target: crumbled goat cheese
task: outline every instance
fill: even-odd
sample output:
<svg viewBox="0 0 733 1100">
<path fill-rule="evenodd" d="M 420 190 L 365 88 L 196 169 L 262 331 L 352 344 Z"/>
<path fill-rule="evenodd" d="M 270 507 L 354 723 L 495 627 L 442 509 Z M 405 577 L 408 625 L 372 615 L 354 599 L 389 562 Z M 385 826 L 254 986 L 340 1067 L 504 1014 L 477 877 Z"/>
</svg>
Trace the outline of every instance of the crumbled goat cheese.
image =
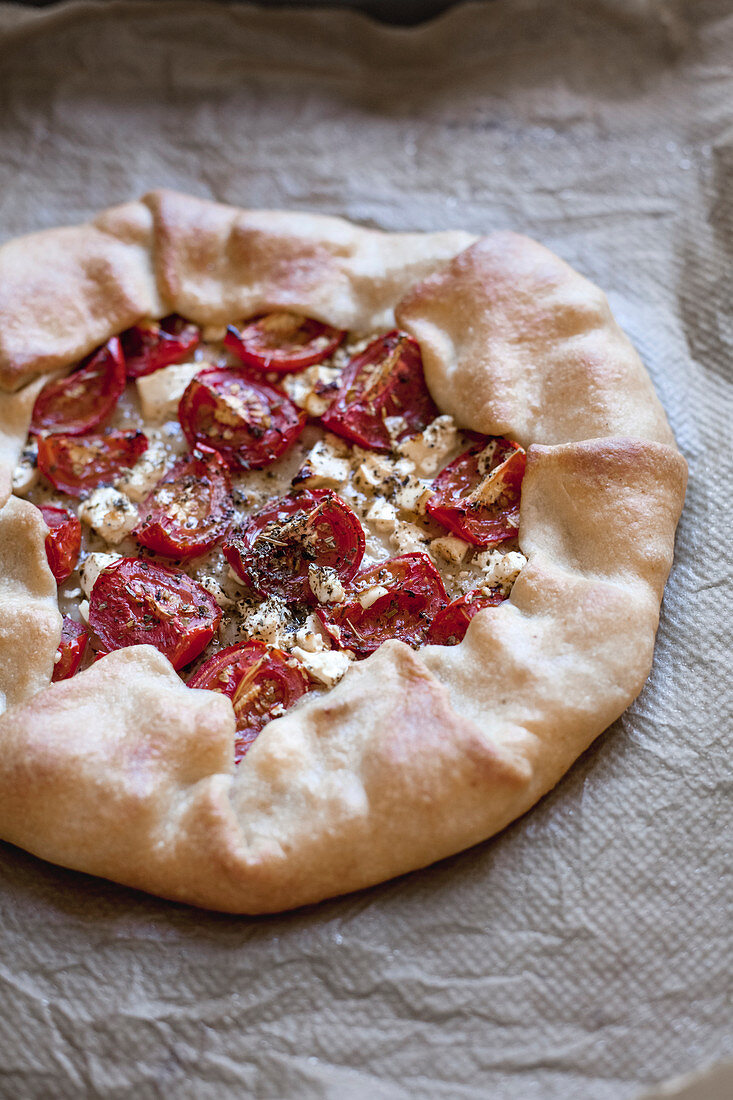
<svg viewBox="0 0 733 1100">
<path fill-rule="evenodd" d="M 236 601 L 228 597 L 221 585 L 216 579 L 210 576 L 204 575 L 197 578 L 199 584 L 204 588 L 212 595 L 219 607 L 225 610 L 232 609 L 235 605 Z"/>
<path fill-rule="evenodd" d="M 385 416 L 383 420 L 385 426 L 390 437 L 393 441 L 397 440 L 401 433 L 408 429 L 408 425 L 406 419 L 401 416 Z"/>
<path fill-rule="evenodd" d="M 135 380 L 141 404 L 143 418 L 156 422 L 177 416 L 179 401 L 192 378 L 209 364 L 201 361 L 176 364 L 161 369 Z"/>
<path fill-rule="evenodd" d="M 295 642 L 301 649 L 313 653 L 320 652 L 327 648 L 326 642 L 322 630 L 322 625 L 316 615 L 310 614 L 306 620 L 305 624 L 299 629 L 295 635 Z"/>
<path fill-rule="evenodd" d="M 112 487 L 103 487 L 93 491 L 87 500 L 78 507 L 78 515 L 81 520 L 90 526 L 109 543 L 115 544 L 121 541 L 137 524 L 139 518 L 137 509 L 125 494 Z"/>
<path fill-rule="evenodd" d="M 115 482 L 115 486 L 136 502 L 142 502 L 155 487 L 163 475 L 168 464 L 168 458 L 165 448 L 159 443 L 152 443 L 133 467 L 122 474 Z"/>
<path fill-rule="evenodd" d="M 88 554 L 80 571 L 80 579 L 81 587 L 87 597 L 90 596 L 94 585 L 101 571 L 113 564 L 117 561 L 121 560 L 121 555 L 115 553 L 111 554 L 97 552 Z"/>
<path fill-rule="evenodd" d="M 292 651 L 293 655 L 299 659 L 310 676 L 325 687 L 331 688 L 341 679 L 348 669 L 353 657 L 347 652 L 335 650 L 325 650 L 321 652 L 314 653 L 296 646 Z"/>
<path fill-rule="evenodd" d="M 394 464 L 385 456 L 364 451 L 360 448 L 354 447 L 354 457 L 357 462 L 354 477 L 355 484 L 366 493 L 373 493 L 375 489 L 382 487 L 394 474 Z"/>
<path fill-rule="evenodd" d="M 475 555 L 474 562 L 482 571 L 482 587 L 487 588 L 501 587 L 504 592 L 509 591 L 521 570 L 528 560 L 520 551 L 511 551 L 505 554 L 492 550 Z"/>
<path fill-rule="evenodd" d="M 427 502 L 434 492 L 427 483 L 417 478 L 409 476 L 403 479 L 404 483 L 399 486 L 392 496 L 393 502 L 398 508 L 413 514 L 425 514 Z"/>
<path fill-rule="evenodd" d="M 404 554 L 416 551 L 425 551 L 426 536 L 424 531 L 415 525 L 410 523 L 401 523 L 390 537 L 390 543 L 400 554 Z"/>
<path fill-rule="evenodd" d="M 471 548 L 469 543 L 455 536 L 448 535 L 439 537 L 434 539 L 430 542 L 430 550 L 433 555 L 436 555 L 449 564 L 460 564 L 465 559 L 466 555 Z"/>
<path fill-rule="evenodd" d="M 396 510 L 392 504 L 382 498 L 378 497 L 373 502 L 366 513 L 365 519 L 374 526 L 375 530 L 379 533 L 389 534 L 394 531 L 397 524 L 397 514 Z"/>
<path fill-rule="evenodd" d="M 313 593 L 321 604 L 334 603 L 341 603 L 345 598 L 345 592 L 335 569 L 325 566 L 318 566 L 312 563 L 308 567 L 308 582 Z"/>
<path fill-rule="evenodd" d="M 458 430 L 452 417 L 448 415 L 442 415 L 433 420 L 422 432 L 401 442 L 396 449 L 399 453 L 413 462 L 419 474 L 426 476 L 434 475 L 440 469 L 448 455 L 456 447 Z"/>
<path fill-rule="evenodd" d="M 34 439 L 26 445 L 21 453 L 20 460 L 12 475 L 12 488 L 14 493 L 19 496 L 23 496 L 33 488 L 39 479 L 39 472 L 37 468 L 37 458 L 38 450 L 37 443 Z"/>
<path fill-rule="evenodd" d="M 293 624 L 291 615 L 285 601 L 275 596 L 270 596 L 260 604 L 254 607 L 245 600 L 237 601 L 237 610 L 242 617 L 238 632 L 239 638 L 259 638 L 267 644 L 281 648 L 285 643 L 285 635 L 293 633 Z"/>
<path fill-rule="evenodd" d="M 281 383 L 287 394 L 293 402 L 314 417 L 323 415 L 335 396 L 341 371 L 340 367 L 333 367 L 317 364 L 299 373 L 285 375 Z"/>
<path fill-rule="evenodd" d="M 389 590 L 385 587 L 380 585 L 376 585 L 362 592 L 358 597 L 358 601 L 364 610 L 372 606 L 381 597 L 389 594 Z"/>
<path fill-rule="evenodd" d="M 292 484 L 298 487 L 318 488 L 323 487 L 337 488 L 347 482 L 351 473 L 351 466 L 344 447 L 339 444 L 334 444 L 328 437 L 315 444 L 308 454 L 303 465 L 293 479 Z"/>
</svg>

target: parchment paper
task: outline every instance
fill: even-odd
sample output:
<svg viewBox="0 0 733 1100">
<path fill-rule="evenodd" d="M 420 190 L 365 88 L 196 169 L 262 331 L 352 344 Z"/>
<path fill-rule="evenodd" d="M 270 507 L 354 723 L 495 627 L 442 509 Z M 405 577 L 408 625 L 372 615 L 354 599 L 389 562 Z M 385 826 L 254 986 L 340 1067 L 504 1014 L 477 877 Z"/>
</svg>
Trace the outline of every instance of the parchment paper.
<svg viewBox="0 0 733 1100">
<path fill-rule="evenodd" d="M 388 29 L 350 12 L 292 12 L 196 3 L 78 3 L 42 12 L 0 7 L 0 236 L 82 220 L 98 209 L 162 184 L 247 206 L 293 207 L 340 214 L 387 229 L 514 228 L 538 237 L 604 288 L 647 363 L 692 470 L 651 679 L 641 697 L 537 808 L 495 840 L 425 871 L 345 899 L 275 919 L 235 919 L 175 906 L 42 863 L 0 844 L 0 1096 L 14 1099 L 59 1097 L 460 1098 L 627 1100 L 650 1084 L 730 1055 L 730 771 L 725 743 L 731 727 L 730 609 L 724 585 L 730 571 L 731 298 L 733 234 L 733 9 L 728 2 L 609 3 L 501 0 L 456 8 L 435 22 L 410 30 Z"/>
</svg>

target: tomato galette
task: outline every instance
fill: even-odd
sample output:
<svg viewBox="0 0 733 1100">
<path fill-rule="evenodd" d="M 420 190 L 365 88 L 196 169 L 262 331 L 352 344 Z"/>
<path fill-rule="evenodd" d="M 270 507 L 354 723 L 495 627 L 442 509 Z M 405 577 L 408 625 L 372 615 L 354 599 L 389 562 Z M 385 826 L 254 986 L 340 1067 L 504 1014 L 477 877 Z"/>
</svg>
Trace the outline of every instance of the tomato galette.
<svg viewBox="0 0 733 1100">
<path fill-rule="evenodd" d="M 687 472 L 644 368 L 596 288 L 535 242 L 507 233 L 477 240 L 463 233 L 384 234 L 315 215 L 246 212 L 162 191 L 109 211 L 84 227 L 38 233 L 0 248 L 0 613 L 0 744 L 0 835 L 48 859 L 176 899 L 235 912 L 272 912 L 380 881 L 483 840 L 532 805 L 637 694 L 646 678 Z"/>
</svg>

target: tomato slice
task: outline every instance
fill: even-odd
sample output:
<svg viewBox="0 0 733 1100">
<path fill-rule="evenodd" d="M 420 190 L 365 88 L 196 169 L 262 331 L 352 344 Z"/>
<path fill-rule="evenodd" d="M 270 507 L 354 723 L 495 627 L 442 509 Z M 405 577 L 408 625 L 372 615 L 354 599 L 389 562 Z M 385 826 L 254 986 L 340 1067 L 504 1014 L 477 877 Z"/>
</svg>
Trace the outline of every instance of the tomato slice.
<svg viewBox="0 0 733 1100">
<path fill-rule="evenodd" d="M 148 446 L 148 440 L 141 431 L 123 431 L 107 428 L 103 432 L 80 437 L 61 435 L 40 436 L 38 442 L 38 468 L 57 489 L 79 498 L 87 491 L 116 479 L 124 468 L 132 467 Z"/>
<path fill-rule="evenodd" d="M 388 639 L 396 638 L 416 648 L 425 643 L 431 622 L 449 601 L 440 575 L 428 556 L 420 552 L 413 552 L 386 561 L 359 573 L 350 585 L 347 594 L 348 602 L 337 606 L 317 607 L 316 612 L 339 649 L 351 649 L 359 657 L 366 657 Z M 364 607 L 359 598 L 375 588 L 383 588 L 387 591 Z"/>
<path fill-rule="evenodd" d="M 81 435 L 102 423 L 113 411 L 125 387 L 125 366 L 119 339 L 114 337 L 86 359 L 71 375 L 51 381 L 44 386 L 35 401 L 30 429 L 32 433 L 62 433 L 66 435 Z"/>
<path fill-rule="evenodd" d="M 311 685 L 295 659 L 257 639 L 226 648 L 205 662 L 188 681 L 188 687 L 217 691 L 232 699 L 236 719 L 235 749 L 235 763 L 239 763 L 261 730 L 269 721 L 283 713 L 310 689 Z"/>
<path fill-rule="evenodd" d="M 300 314 L 283 311 L 278 311 L 262 315 L 252 320 L 240 330 L 234 326 L 229 326 L 224 341 L 225 346 L 239 357 L 248 366 L 265 371 L 296 372 L 321 362 L 332 354 L 345 338 L 346 332 Z"/>
<path fill-rule="evenodd" d="M 225 533 L 232 515 L 231 484 L 227 466 L 217 452 L 207 447 L 196 447 L 191 455 L 184 457 L 166 472 L 155 488 L 140 505 L 141 522 L 133 532 L 138 541 L 157 553 L 173 558 L 182 559 L 202 554 L 211 549 Z"/>
<path fill-rule="evenodd" d="M 87 631 L 82 624 L 68 616 L 64 616 L 59 646 L 57 651 L 58 659 L 55 664 L 52 676 L 52 682 L 62 681 L 74 675 L 80 666 L 88 641 Z"/>
<path fill-rule="evenodd" d="M 456 645 L 463 640 L 471 620 L 477 612 L 487 607 L 498 606 L 507 598 L 500 589 L 494 589 L 487 595 L 481 589 L 477 589 L 456 599 L 437 614 L 430 627 L 427 642 L 439 645 Z"/>
<path fill-rule="evenodd" d="M 490 547 L 516 535 L 519 526 L 521 487 L 526 465 L 526 453 L 518 444 L 500 437 L 493 437 L 474 444 L 446 467 L 433 482 L 434 495 L 427 501 L 427 511 L 435 519 L 459 537 L 478 547 Z"/>
<path fill-rule="evenodd" d="M 179 421 L 190 445 L 204 444 L 217 450 L 231 468 L 254 469 L 265 467 L 276 461 L 304 430 L 307 416 L 282 392 L 264 382 L 254 381 L 244 370 L 213 367 L 201 371 L 189 384 L 179 403 Z"/>
<path fill-rule="evenodd" d="M 401 439 L 422 431 L 439 413 L 426 387 L 419 344 L 410 337 L 395 330 L 374 340 L 362 353 L 351 359 L 343 374 L 339 393 L 321 419 L 326 428 L 366 448 L 379 451 L 389 451 L 395 439 Z M 385 417 L 403 417 L 405 427 L 392 437 L 385 423 Z"/>
<path fill-rule="evenodd" d="M 359 569 L 365 548 L 365 535 L 359 519 L 343 500 L 329 489 L 295 491 L 287 496 L 272 499 L 241 528 L 232 534 L 223 547 L 224 553 L 234 570 L 250 588 L 261 594 L 274 594 L 289 600 L 313 604 L 317 602 L 308 581 L 308 568 L 310 564 L 329 567 L 335 570 L 342 584 L 351 580 Z"/>
<path fill-rule="evenodd" d="M 122 558 L 101 571 L 93 586 L 89 601 L 89 623 L 95 637 L 97 650 L 102 653 L 137 644 L 151 644 L 168 658 L 176 669 L 180 669 L 199 655 L 214 635 L 221 619 L 221 611 L 208 591 L 181 571 L 144 560 Z"/>
<path fill-rule="evenodd" d="M 48 563 L 52 573 L 59 584 L 67 579 L 76 566 L 81 546 L 81 523 L 76 515 L 64 508 L 44 505 L 39 507 L 49 531 L 45 541 L 45 546 Z"/>
<path fill-rule="evenodd" d="M 197 325 L 188 322 L 179 315 L 174 313 L 158 321 L 143 322 L 128 329 L 120 335 L 120 339 L 125 365 L 127 377 L 133 379 L 147 375 L 169 365 L 180 362 L 193 352 L 200 342 L 201 334 Z"/>
</svg>

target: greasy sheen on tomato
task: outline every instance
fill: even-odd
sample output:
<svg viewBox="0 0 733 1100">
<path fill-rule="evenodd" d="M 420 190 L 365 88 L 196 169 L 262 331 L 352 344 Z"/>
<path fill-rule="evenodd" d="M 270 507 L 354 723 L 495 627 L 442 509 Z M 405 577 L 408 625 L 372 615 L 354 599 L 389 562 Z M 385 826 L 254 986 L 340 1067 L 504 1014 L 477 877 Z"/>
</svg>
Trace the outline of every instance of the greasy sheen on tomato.
<svg viewBox="0 0 733 1100">
<path fill-rule="evenodd" d="M 421 552 L 413 552 L 388 560 L 359 573 L 348 587 L 346 602 L 335 606 L 317 607 L 316 612 L 338 649 L 352 649 L 358 658 L 367 657 L 389 638 L 398 639 L 415 648 L 425 643 L 432 620 L 449 602 L 440 574 L 429 557 Z"/>
<path fill-rule="evenodd" d="M 142 559 L 122 558 L 101 571 L 92 589 L 89 602 L 89 622 L 98 652 L 103 653 L 138 644 L 151 644 L 166 656 L 177 670 L 182 668 L 200 654 L 216 632 L 221 619 L 221 611 L 208 591 L 181 571 Z"/>
<path fill-rule="evenodd" d="M 124 358 L 127 377 L 133 379 L 147 375 L 167 366 L 180 362 L 192 353 L 199 344 L 201 336 L 198 326 L 188 322 L 179 315 L 174 313 L 158 321 L 151 320 L 142 322 L 128 329 L 119 336 Z"/>
<path fill-rule="evenodd" d="M 289 448 L 305 427 L 306 415 L 282 392 L 263 381 L 255 380 L 243 369 L 213 367 L 203 370 L 190 382 L 179 403 L 179 419 L 184 433 L 191 447 L 200 444 L 215 448 L 232 469 L 258 469 L 272 464 Z"/>
<path fill-rule="evenodd" d="M 112 482 L 126 469 L 134 465 L 147 448 L 148 440 L 142 432 L 131 430 L 118 430 L 107 428 L 101 432 L 82 436 L 51 435 L 38 437 L 38 469 L 58 490 L 79 498 L 87 491 Z"/>
<path fill-rule="evenodd" d="M 332 354 L 344 339 L 346 332 L 300 314 L 286 311 L 276 311 L 256 317 L 240 329 L 233 325 L 229 325 L 224 342 L 225 346 L 242 360 L 247 366 L 264 371 L 272 371 L 282 373 L 295 372 L 321 362 Z"/>
<path fill-rule="evenodd" d="M 281 715 L 310 689 L 310 683 L 296 659 L 258 640 L 252 640 L 223 649 L 204 663 L 188 681 L 188 687 L 218 691 L 231 699 L 236 717 L 235 750 L 235 763 L 239 763 L 263 727 L 271 720 Z"/>
<path fill-rule="evenodd" d="M 493 589 L 488 592 L 478 589 L 456 599 L 436 615 L 430 627 L 427 639 L 430 644 L 445 645 L 457 645 L 463 640 L 471 620 L 479 610 L 501 604 L 507 598 L 500 589 Z"/>
<path fill-rule="evenodd" d="M 394 441 L 421 432 L 439 413 L 426 387 L 420 349 L 415 339 L 395 330 L 372 341 L 364 351 L 351 359 L 343 373 L 338 394 L 320 420 L 327 429 L 365 448 L 388 452 Z M 384 418 L 399 417 L 403 421 L 391 435 Z"/>
<path fill-rule="evenodd" d="M 89 639 L 86 630 L 82 624 L 68 616 L 64 616 L 63 620 L 60 643 L 58 648 L 52 676 L 52 682 L 58 682 L 69 678 L 75 674 L 80 665 Z"/>
<path fill-rule="evenodd" d="M 477 547 L 490 547 L 517 535 L 520 513 L 521 487 L 526 465 L 526 453 L 518 444 L 501 437 L 489 437 L 474 444 L 443 469 L 433 483 L 434 492 L 427 503 L 427 513 L 457 536 Z"/>
<path fill-rule="evenodd" d="M 234 570 L 251 589 L 263 595 L 276 595 L 288 600 L 313 604 L 316 598 L 309 584 L 309 565 L 326 566 L 334 570 L 343 585 L 358 572 L 365 549 L 364 531 L 358 518 L 345 502 L 332 491 L 327 489 L 293 491 L 286 496 L 272 499 L 258 512 L 252 515 L 245 524 L 230 535 L 223 547 L 224 554 Z"/>
<path fill-rule="evenodd" d="M 58 584 L 66 580 L 74 569 L 78 561 L 81 545 L 81 524 L 77 516 L 65 508 L 48 505 L 41 505 L 40 510 L 50 533 L 45 538 L 45 546 L 48 564 Z"/>
<path fill-rule="evenodd" d="M 195 447 L 191 454 L 181 459 L 167 472 L 140 506 L 141 521 L 133 533 L 140 543 L 159 554 L 180 560 L 205 553 L 213 547 L 225 533 L 233 513 L 229 472 L 221 456 L 210 447 Z"/>
<path fill-rule="evenodd" d="M 32 433 L 62 433 L 66 435 L 81 435 L 98 426 L 111 415 L 125 387 L 125 366 L 119 339 L 114 337 L 89 357 L 70 375 L 48 382 L 39 393 L 34 405 L 30 429 Z"/>
</svg>

